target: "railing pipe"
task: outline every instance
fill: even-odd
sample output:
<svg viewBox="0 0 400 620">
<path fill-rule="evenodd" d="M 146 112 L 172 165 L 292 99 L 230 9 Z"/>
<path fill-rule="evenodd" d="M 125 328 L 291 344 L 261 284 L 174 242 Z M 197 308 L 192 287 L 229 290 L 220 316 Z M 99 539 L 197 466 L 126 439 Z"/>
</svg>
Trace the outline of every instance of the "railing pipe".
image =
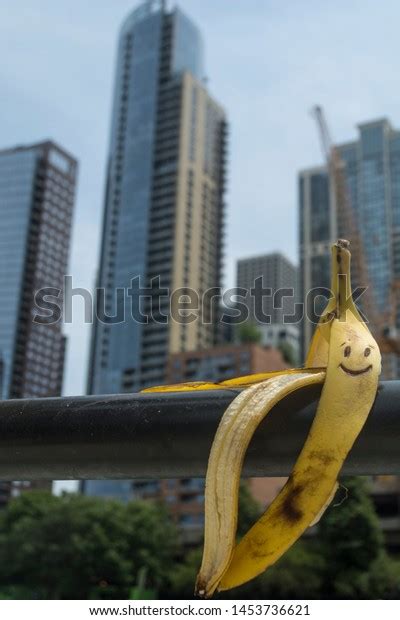
<svg viewBox="0 0 400 620">
<path fill-rule="evenodd" d="M 139 394 L 0 401 L 0 480 L 61 479 L 113 479 L 148 478 L 200 477 L 205 475 L 208 456 L 215 431 L 224 411 L 237 393 L 233 390 L 163 394 Z M 288 475 L 303 444 L 315 413 L 321 387 L 313 386 L 299 391 L 287 397 L 273 409 L 257 430 L 248 451 L 243 472 L 247 476 L 281 476 Z M 400 474 L 400 381 L 382 382 L 369 418 L 343 468 L 344 474 Z"/>
</svg>

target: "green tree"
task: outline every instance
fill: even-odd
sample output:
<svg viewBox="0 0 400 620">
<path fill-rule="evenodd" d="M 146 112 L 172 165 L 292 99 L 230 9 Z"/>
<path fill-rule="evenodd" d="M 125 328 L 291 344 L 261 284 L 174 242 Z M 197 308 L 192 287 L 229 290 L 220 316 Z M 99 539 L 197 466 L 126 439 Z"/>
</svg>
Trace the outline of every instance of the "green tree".
<svg viewBox="0 0 400 620">
<path fill-rule="evenodd" d="M 397 564 L 389 558 L 385 549 L 382 531 L 368 491 L 368 484 L 366 479 L 354 477 L 344 480 L 347 497 L 339 506 L 331 505 L 321 521 L 319 529 L 319 537 L 322 544 L 321 550 L 326 560 L 324 575 L 324 588 L 326 596 L 337 598 L 382 598 L 400 591 L 400 575 Z"/>
<path fill-rule="evenodd" d="M 33 597 L 66 599 L 71 598 L 127 598 L 131 588 L 136 582 L 140 569 L 146 567 L 149 587 L 162 587 L 174 558 L 176 547 L 175 531 L 161 506 L 150 503 L 137 502 L 126 505 L 116 501 L 107 501 L 75 495 L 56 497 L 44 492 L 30 492 L 12 501 L 0 515 L 0 586 L 5 593 L 11 588 L 31 591 Z"/>
<path fill-rule="evenodd" d="M 254 323 L 248 322 L 249 323 L 244 323 L 238 326 L 237 331 L 237 338 L 241 344 L 259 344 L 262 339 L 262 335 L 260 331 Z"/>
<path fill-rule="evenodd" d="M 278 347 L 279 352 L 280 351 L 285 362 L 289 364 L 293 367 L 297 366 L 299 362 L 294 349 L 292 345 L 290 343 L 286 342 L 281 342 Z"/>
<path fill-rule="evenodd" d="M 177 562 L 170 574 L 170 582 L 168 588 L 160 594 L 163 598 L 178 599 L 190 599 L 194 598 L 194 590 L 196 577 L 200 567 L 202 558 L 202 547 L 193 549 L 184 554 L 180 561 Z"/>
<path fill-rule="evenodd" d="M 240 538 L 244 536 L 246 533 L 258 519 L 262 513 L 262 507 L 254 498 L 248 485 L 246 482 L 241 482 L 239 490 L 239 505 L 238 520 L 237 533 Z"/>
</svg>

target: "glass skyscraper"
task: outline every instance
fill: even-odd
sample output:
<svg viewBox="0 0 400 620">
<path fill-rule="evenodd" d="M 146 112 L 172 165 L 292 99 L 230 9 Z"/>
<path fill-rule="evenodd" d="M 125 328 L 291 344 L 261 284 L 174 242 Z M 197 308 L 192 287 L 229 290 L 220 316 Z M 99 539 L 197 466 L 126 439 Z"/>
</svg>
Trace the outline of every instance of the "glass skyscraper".
<svg viewBox="0 0 400 620">
<path fill-rule="evenodd" d="M 388 119 L 380 119 L 358 125 L 359 133 L 358 140 L 337 146 L 344 165 L 349 197 L 363 244 L 363 251 L 370 283 L 378 311 L 384 312 L 390 303 L 393 282 L 400 276 L 400 132 L 393 129 Z M 300 266 L 301 288 L 305 300 L 308 291 L 319 286 L 330 287 L 330 245 L 339 237 L 345 237 L 346 233 L 336 215 L 335 208 L 329 189 L 329 181 L 326 169 L 322 167 L 301 171 L 299 177 Z M 384 369 L 388 378 L 398 375 L 395 356 L 386 355 Z M 306 350 L 315 326 L 309 321 L 303 321 L 303 355 Z"/>
<path fill-rule="evenodd" d="M 218 337 L 216 301 L 204 293 L 221 285 L 225 180 L 225 145 L 227 129 L 224 110 L 211 98 L 204 83 L 203 44 L 198 28 L 177 8 L 169 13 L 164 2 L 146 2 L 128 16 L 120 30 L 104 207 L 104 220 L 97 293 L 97 313 L 92 336 L 88 391 L 95 394 L 130 392 L 152 385 L 165 383 L 169 354 L 213 346 Z M 82 486 L 83 493 L 126 500 L 146 496 L 147 486 L 141 481 L 85 481 Z M 195 322 L 177 321 L 170 316 L 178 303 L 170 294 L 179 289 L 183 294 L 190 289 L 196 291 L 200 299 Z M 142 300 L 140 311 L 148 320 L 131 316 L 131 306 L 139 279 L 142 288 L 156 281 L 156 290 Z M 118 289 L 125 291 L 132 285 L 130 295 L 118 300 Z M 116 315 L 123 308 L 124 319 L 116 322 L 107 318 Z M 150 315 L 152 295 L 159 297 Z M 158 482 L 153 482 L 157 494 L 161 488 Z"/>
<path fill-rule="evenodd" d="M 159 297 L 159 309 L 148 321 L 131 317 L 138 286 L 149 286 L 156 278 L 158 290 L 190 287 L 202 295 L 206 289 L 220 285 L 224 205 L 225 115 L 223 110 L 209 95 L 204 85 L 203 44 L 198 28 L 177 8 L 168 13 L 163 2 L 148 1 L 132 12 L 124 22 L 120 30 L 105 194 L 103 234 L 98 278 L 97 315 L 93 329 L 88 387 L 90 393 L 113 393 L 134 391 L 164 381 L 167 357 L 172 352 L 214 345 L 216 330 L 214 319 L 208 320 L 214 301 L 206 301 L 199 309 L 197 322 L 182 324 L 170 320 L 170 296 Z M 147 296 L 140 307 L 140 312 L 149 315 L 150 300 Z"/>
<path fill-rule="evenodd" d="M 0 373 L 0 398 L 19 398 L 57 396 L 61 395 L 64 362 L 65 342 L 60 321 L 51 325 L 39 324 L 33 321 L 35 310 L 35 293 L 45 287 L 63 288 L 63 277 L 66 273 L 69 253 L 72 215 L 74 203 L 77 169 L 77 161 L 53 142 L 48 141 L 30 146 L 12 148 L 0 151 Z"/>
</svg>

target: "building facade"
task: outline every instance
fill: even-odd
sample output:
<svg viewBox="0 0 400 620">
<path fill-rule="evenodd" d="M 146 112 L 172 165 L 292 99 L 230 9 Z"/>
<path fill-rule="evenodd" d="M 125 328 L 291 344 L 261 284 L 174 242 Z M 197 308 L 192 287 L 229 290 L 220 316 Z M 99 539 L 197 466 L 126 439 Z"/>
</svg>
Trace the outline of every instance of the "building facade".
<svg viewBox="0 0 400 620">
<path fill-rule="evenodd" d="M 359 136 L 357 140 L 337 146 L 344 165 L 349 199 L 360 234 L 366 266 L 377 312 L 384 312 L 390 302 L 393 284 L 400 276 L 400 132 L 393 129 L 387 118 L 358 125 Z M 302 327 L 302 355 L 306 351 L 316 324 L 311 320 L 314 297 L 308 293 L 317 287 L 330 287 L 330 246 L 337 238 L 345 236 L 342 224 L 338 219 L 326 168 L 320 167 L 299 172 L 299 203 L 300 289 L 308 310 L 308 320 L 304 320 Z M 386 354 L 384 362 L 385 375 L 389 378 L 397 377 L 397 360 L 395 354 Z M 325 302 L 321 299 L 315 304 L 318 313 Z"/>
<path fill-rule="evenodd" d="M 284 343 L 288 345 L 293 352 L 293 356 L 296 361 L 299 356 L 299 338 L 300 334 L 296 314 L 296 306 L 298 291 L 298 268 L 280 253 L 272 253 L 253 257 L 240 259 L 237 263 L 237 271 L 236 286 L 247 291 L 245 302 L 249 314 L 248 321 L 256 325 L 261 335 L 261 344 L 273 347 L 278 347 Z M 261 281 L 262 287 L 265 291 L 261 307 L 259 297 L 257 302 L 254 291 L 256 280 Z M 260 314 L 260 309 L 265 317 Z"/>
<path fill-rule="evenodd" d="M 230 344 L 213 347 L 207 350 L 192 351 L 174 354 L 169 358 L 167 368 L 167 384 L 196 381 L 221 381 L 254 373 L 285 369 L 287 365 L 278 349 L 252 344 L 245 344 L 239 345 Z"/>
<path fill-rule="evenodd" d="M 164 382 L 166 362 L 170 353 L 212 346 L 216 338 L 216 314 L 214 300 L 205 292 L 221 283 L 224 204 L 226 120 L 224 111 L 209 95 L 204 85 L 203 46 L 200 34 L 195 25 L 177 8 L 168 13 L 163 2 L 148 1 L 131 13 L 125 21 L 120 32 L 105 196 L 103 233 L 98 282 L 97 312 L 93 331 L 88 386 L 90 394 L 128 392 Z M 179 294 L 172 295 L 172 290 L 185 293 L 189 289 L 195 291 L 196 321 L 175 320 L 180 307 Z M 145 295 L 138 290 L 148 288 Z"/>
<path fill-rule="evenodd" d="M 46 315 L 36 307 L 35 298 L 37 291 L 49 287 L 62 291 L 68 262 L 77 173 L 77 161 L 54 142 L 47 141 L 25 147 L 17 147 L 0 151 L 0 213 L 2 221 L 0 232 L 0 382 L 2 398 L 27 398 L 61 396 L 64 363 L 65 341 L 60 321 L 50 324 L 43 324 L 33 321 L 35 314 Z"/>
</svg>

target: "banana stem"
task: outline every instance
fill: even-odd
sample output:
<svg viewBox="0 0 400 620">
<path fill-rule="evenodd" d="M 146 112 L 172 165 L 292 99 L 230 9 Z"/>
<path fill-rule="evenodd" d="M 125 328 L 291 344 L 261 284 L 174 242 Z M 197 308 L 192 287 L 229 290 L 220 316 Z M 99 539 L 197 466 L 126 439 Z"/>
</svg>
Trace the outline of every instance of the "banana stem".
<svg viewBox="0 0 400 620">
<path fill-rule="evenodd" d="M 352 304 L 351 270 L 350 269 L 351 256 L 348 250 L 348 242 L 341 241 L 340 239 L 336 245 L 337 247 L 338 281 L 338 295 L 337 302 L 338 300 L 337 315 L 339 319 L 345 318 L 346 311 Z"/>
</svg>

